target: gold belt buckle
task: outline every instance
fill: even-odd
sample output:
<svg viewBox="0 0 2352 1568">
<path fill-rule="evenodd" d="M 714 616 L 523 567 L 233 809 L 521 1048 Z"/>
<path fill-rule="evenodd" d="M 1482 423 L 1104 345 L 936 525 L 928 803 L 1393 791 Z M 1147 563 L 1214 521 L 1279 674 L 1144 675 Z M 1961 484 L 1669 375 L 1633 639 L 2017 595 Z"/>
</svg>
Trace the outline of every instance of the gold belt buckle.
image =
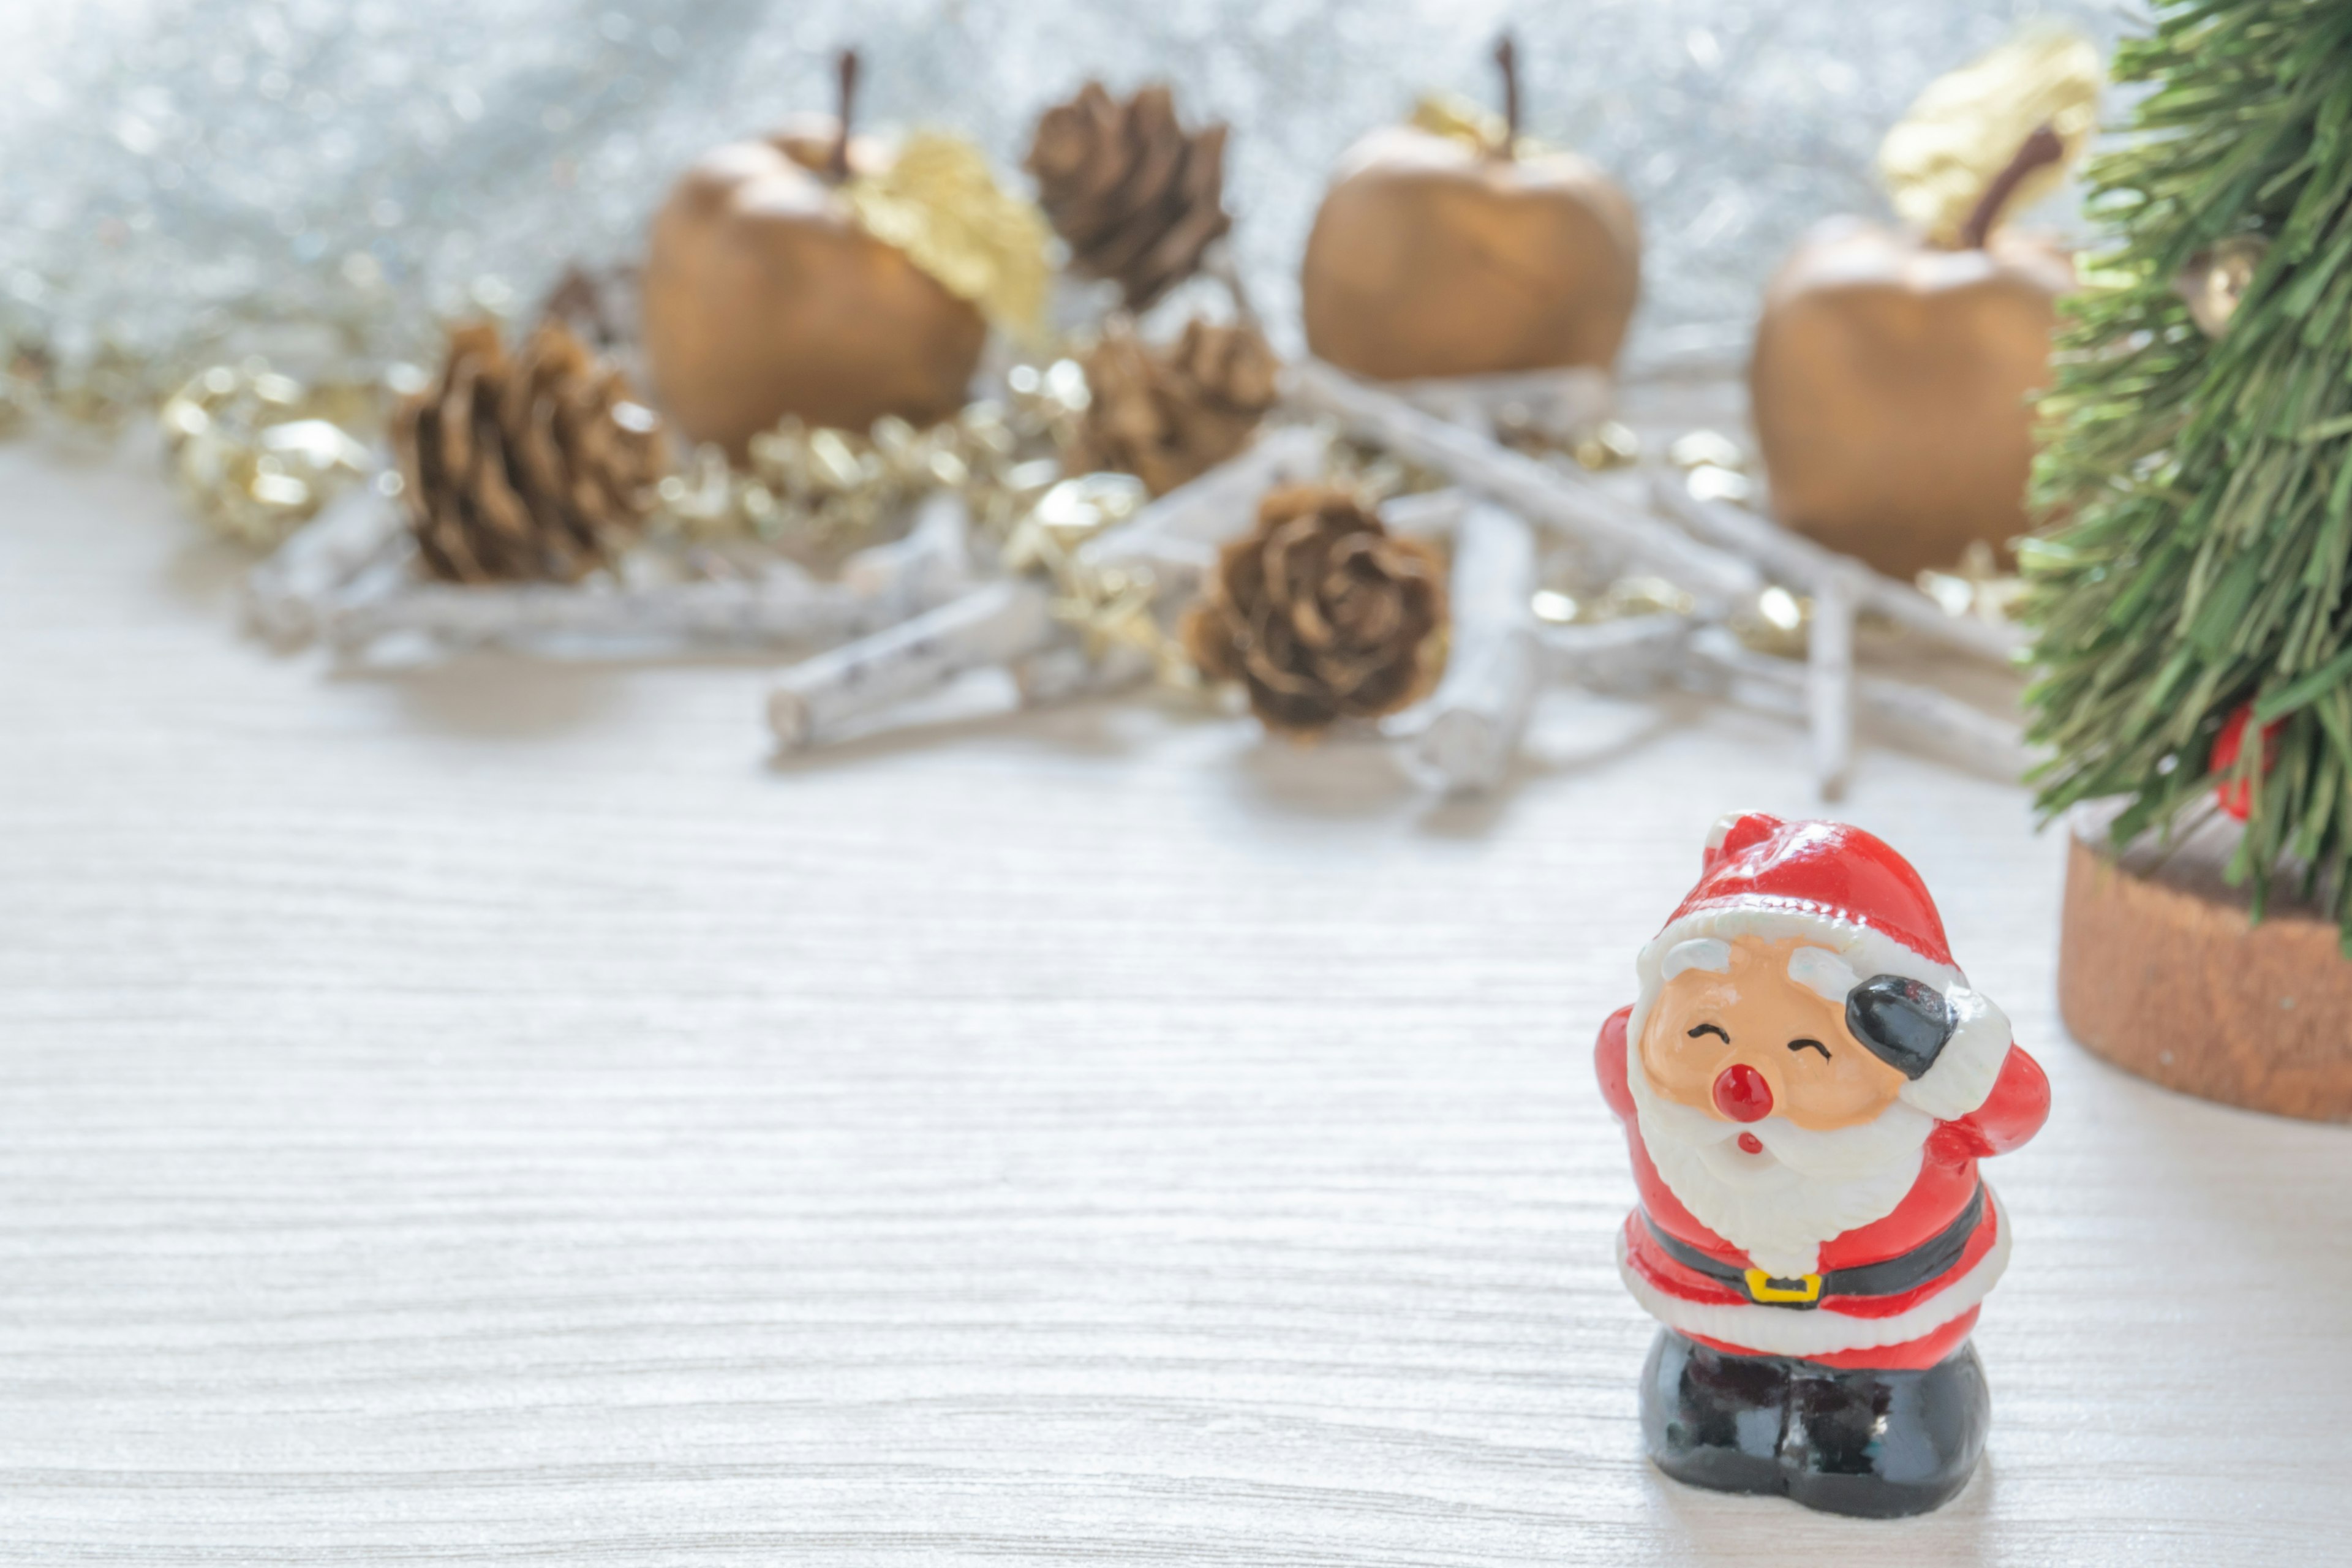
<svg viewBox="0 0 2352 1568">
<path fill-rule="evenodd" d="M 1778 1280 L 1761 1268 L 1751 1268 L 1744 1270 L 1744 1279 L 1752 1300 L 1760 1304 L 1815 1303 L 1819 1300 L 1823 1278 L 1818 1274 L 1804 1275 L 1792 1286 Z"/>
</svg>

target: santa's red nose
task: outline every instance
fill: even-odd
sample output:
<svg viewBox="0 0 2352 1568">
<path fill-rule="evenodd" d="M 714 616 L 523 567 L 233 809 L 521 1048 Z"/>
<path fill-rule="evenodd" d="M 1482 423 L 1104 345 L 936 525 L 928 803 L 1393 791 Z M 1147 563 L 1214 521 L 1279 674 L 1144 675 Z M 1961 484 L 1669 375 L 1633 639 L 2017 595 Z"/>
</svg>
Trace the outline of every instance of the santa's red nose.
<svg viewBox="0 0 2352 1568">
<path fill-rule="evenodd" d="M 1768 1081 L 1759 1068 L 1745 1063 L 1735 1063 L 1725 1068 L 1715 1080 L 1712 1091 L 1715 1105 L 1723 1115 L 1739 1122 L 1754 1122 L 1770 1114 L 1774 1100 Z"/>
</svg>

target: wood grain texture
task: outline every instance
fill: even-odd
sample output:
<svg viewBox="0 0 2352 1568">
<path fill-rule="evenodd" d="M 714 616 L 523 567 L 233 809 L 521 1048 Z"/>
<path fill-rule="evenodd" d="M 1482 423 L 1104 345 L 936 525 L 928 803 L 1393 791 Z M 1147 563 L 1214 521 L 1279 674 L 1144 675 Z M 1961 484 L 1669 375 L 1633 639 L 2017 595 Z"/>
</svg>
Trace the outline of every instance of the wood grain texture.
<svg viewBox="0 0 2352 1568">
<path fill-rule="evenodd" d="M 1693 876 L 1705 825 L 1726 806 L 1811 807 L 1803 734 L 1739 711 L 1549 696 L 1514 791 L 1489 808 L 1432 807 L 1380 755 L 1264 743 L 1250 724 L 1108 706 L 985 722 L 772 767 L 759 717 L 764 671 L 739 665 L 581 671 L 491 660 L 401 679 L 332 679 L 228 634 L 227 571 L 140 475 L 0 450 L 0 1563 L 1564 1563 L 2338 1561 L 2352 1441 L 2352 1135 L 2172 1097 L 2061 1039 L 2053 999 L 2063 836 L 2033 837 L 2023 794 L 1877 751 L 1861 756 L 1844 811 L 1914 856 L 1940 897 L 1958 953 L 2050 1068 L 2057 1110 L 2033 1146 L 1991 1165 L 2021 1242 L 1978 1336 L 1997 1402 L 1990 1461 L 1944 1513 L 1889 1526 L 1677 1489 L 1640 1458 L 1633 1383 L 1651 1331 L 1616 1281 L 1608 1245 L 1633 1188 L 1589 1068 L 1592 1030 L 1631 991 L 1633 953 Z"/>
</svg>

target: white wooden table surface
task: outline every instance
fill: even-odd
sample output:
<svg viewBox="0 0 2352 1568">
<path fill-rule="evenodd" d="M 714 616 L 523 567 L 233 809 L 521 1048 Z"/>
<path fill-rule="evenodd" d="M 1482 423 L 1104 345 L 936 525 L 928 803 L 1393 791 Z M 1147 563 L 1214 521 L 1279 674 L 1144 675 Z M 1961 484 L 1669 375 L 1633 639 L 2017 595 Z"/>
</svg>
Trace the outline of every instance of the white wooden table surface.
<svg viewBox="0 0 2352 1568">
<path fill-rule="evenodd" d="M 68 467 L 22 447 L 0 449 L 0 1563 L 879 1563 L 1203 1562 L 1312 1564 L 2347 1562 L 2352 1482 L 2352 1130 L 2269 1120 L 2179 1099 L 2103 1067 L 2062 1038 L 2052 1001 L 2060 842 L 2033 835 L 2022 793 L 1874 752 L 1846 810 L 1915 858 L 1938 895 L 1958 954 L 2051 1071 L 2057 1109 L 2038 1142 L 1991 1165 L 2021 1242 L 1978 1337 L 1996 1394 L 1990 1457 L 1960 1500 L 1927 1521 L 1867 1524 L 1677 1489 L 1640 1458 L 1633 1384 L 1651 1331 L 1614 1278 L 1609 1238 L 1632 1196 L 1622 1145 L 1590 1078 L 1591 1031 L 1630 993 L 1632 955 L 1693 877 L 1705 825 L 1727 805 L 1809 811 L 1802 737 L 1760 717 L 1556 696 L 1516 791 L 1490 809 L 1431 808 L 1375 754 L 1265 744 L 1250 726 L 1117 706 L 1011 720 L 772 767 L 751 667 L 577 670 L 488 660 L 414 679 L 332 680 L 229 634 L 226 555 L 201 545 L 142 473 Z"/>
</svg>

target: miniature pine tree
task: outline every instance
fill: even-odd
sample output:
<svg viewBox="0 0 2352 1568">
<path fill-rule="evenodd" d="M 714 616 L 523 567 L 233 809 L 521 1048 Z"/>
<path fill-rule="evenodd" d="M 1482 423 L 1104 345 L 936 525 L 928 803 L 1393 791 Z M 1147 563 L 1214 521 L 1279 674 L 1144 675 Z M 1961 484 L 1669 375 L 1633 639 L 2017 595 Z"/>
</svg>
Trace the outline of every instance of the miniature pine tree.
<svg viewBox="0 0 2352 1568">
<path fill-rule="evenodd" d="M 2127 141 L 2088 168 L 2089 214 L 2116 235 L 2114 248 L 2090 261 L 2060 340 L 2032 500 L 2050 531 L 2022 548 L 2026 619 L 2038 635 L 2031 733 L 2054 753 L 2034 776 L 2045 813 L 2095 797 L 2128 796 L 2116 837 L 2176 823 L 2211 797 L 2246 825 L 2228 875 L 2252 884 L 2257 916 L 2274 865 L 2294 865 L 2352 939 L 2352 20 L 2348 0 L 2189 0 L 2162 5 L 2153 34 L 2118 47 L 2115 79 L 2150 87 L 2132 113 Z M 2232 263 L 2242 286 L 2225 321 L 2193 320 L 2188 300 Z"/>
</svg>

